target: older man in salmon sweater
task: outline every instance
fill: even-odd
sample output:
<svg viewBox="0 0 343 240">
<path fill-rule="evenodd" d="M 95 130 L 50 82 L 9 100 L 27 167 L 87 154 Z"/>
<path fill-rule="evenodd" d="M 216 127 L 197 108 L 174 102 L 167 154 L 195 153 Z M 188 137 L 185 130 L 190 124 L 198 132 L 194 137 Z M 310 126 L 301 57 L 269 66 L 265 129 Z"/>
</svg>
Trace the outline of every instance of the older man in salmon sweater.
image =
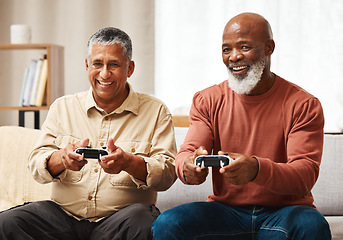
<svg viewBox="0 0 343 240">
<path fill-rule="evenodd" d="M 323 132 L 324 120 L 322 107 L 318 99 L 298 86 L 284 79 L 270 71 L 271 57 L 275 46 L 270 25 L 266 19 L 255 13 L 244 13 L 236 16 L 227 23 L 223 32 L 222 57 L 229 73 L 228 80 L 196 93 L 190 112 L 190 127 L 176 159 L 176 168 L 178 176 L 185 184 L 202 184 L 208 175 L 208 168 L 201 168 L 193 163 L 198 155 L 212 154 L 217 155 L 226 154 L 235 161 L 223 167 L 212 167 L 213 194 L 209 194 L 207 202 L 188 203 L 164 212 L 154 223 L 153 228 L 154 239 L 178 239 L 216 239 L 266 239 L 270 240 L 283 239 L 299 239 L 320 240 L 331 239 L 330 229 L 325 219 L 315 208 L 311 191 L 318 177 L 323 145 Z"/>
</svg>

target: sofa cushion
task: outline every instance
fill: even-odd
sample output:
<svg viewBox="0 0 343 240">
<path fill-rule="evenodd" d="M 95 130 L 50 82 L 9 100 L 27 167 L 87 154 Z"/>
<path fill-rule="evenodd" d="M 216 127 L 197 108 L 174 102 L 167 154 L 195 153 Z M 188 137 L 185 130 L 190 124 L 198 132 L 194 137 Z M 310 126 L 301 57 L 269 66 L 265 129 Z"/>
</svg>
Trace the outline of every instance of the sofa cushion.
<svg viewBox="0 0 343 240">
<path fill-rule="evenodd" d="M 205 182 L 200 185 L 186 185 L 178 179 L 176 181 L 171 188 L 164 192 L 158 192 L 158 196 L 156 205 L 159 209 L 162 212 L 169 209 L 185 203 L 192 202 L 205 201 L 208 199 L 208 195 L 212 193 L 212 189 L 211 172 Z"/>
<path fill-rule="evenodd" d="M 343 238 L 343 216 L 327 216 L 325 217 L 328 222 L 329 223 L 332 236 L 332 240 L 342 240 Z"/>
<path fill-rule="evenodd" d="M 39 130 L 14 126 L 2 126 L 0 129 L 0 211 L 23 203 L 29 201 L 49 199 L 50 195 L 50 186 L 37 183 L 32 177 L 28 169 L 26 160 L 34 145 L 40 133 Z"/>
<path fill-rule="evenodd" d="M 342 187 L 343 179 L 343 134 L 325 134 L 324 141 L 324 149 L 320 168 L 319 177 L 312 191 L 314 198 L 314 203 L 317 208 L 323 215 L 342 216 L 343 214 L 343 185 Z"/>
</svg>

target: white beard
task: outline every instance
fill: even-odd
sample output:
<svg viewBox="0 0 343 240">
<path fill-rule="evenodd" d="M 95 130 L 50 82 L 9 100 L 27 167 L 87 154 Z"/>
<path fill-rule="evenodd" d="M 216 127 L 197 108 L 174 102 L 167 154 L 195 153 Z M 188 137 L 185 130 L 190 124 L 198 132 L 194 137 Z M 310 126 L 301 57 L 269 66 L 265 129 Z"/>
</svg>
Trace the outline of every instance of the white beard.
<svg viewBox="0 0 343 240">
<path fill-rule="evenodd" d="M 238 77 L 232 73 L 228 66 L 228 69 L 227 67 L 228 73 L 228 84 L 231 89 L 238 94 L 249 94 L 255 87 L 261 79 L 262 74 L 265 67 L 265 61 L 261 60 L 251 66 L 251 69 L 249 69 L 246 76 L 244 77 Z"/>
</svg>

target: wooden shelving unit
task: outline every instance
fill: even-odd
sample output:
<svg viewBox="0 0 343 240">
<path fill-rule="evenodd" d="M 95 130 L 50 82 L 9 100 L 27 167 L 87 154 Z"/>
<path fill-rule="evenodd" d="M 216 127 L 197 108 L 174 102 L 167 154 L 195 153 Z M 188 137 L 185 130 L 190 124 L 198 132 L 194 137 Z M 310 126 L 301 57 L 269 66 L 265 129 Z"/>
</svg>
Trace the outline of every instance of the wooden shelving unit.
<svg viewBox="0 0 343 240">
<path fill-rule="evenodd" d="M 35 128 L 37 128 L 37 124 L 36 121 L 39 121 L 39 110 L 47 110 L 54 100 L 59 97 L 64 95 L 64 47 L 58 45 L 41 43 L 43 44 L 0 44 L 0 55 L 2 50 L 23 50 L 21 51 L 30 50 L 37 50 L 44 51 L 47 57 L 48 63 L 48 76 L 47 80 L 43 106 L 39 107 L 31 106 L 22 106 L 4 105 L 0 105 L 0 111 L 8 111 L 15 110 L 19 111 L 19 125 L 23 125 L 24 119 L 24 113 L 28 111 L 35 111 Z M 22 81 L 17 79 L 18 85 L 18 92 L 21 92 L 21 87 Z"/>
<path fill-rule="evenodd" d="M 173 122 L 175 127 L 189 127 L 190 123 L 189 121 L 189 117 L 186 115 L 174 115 L 173 118 Z"/>
</svg>

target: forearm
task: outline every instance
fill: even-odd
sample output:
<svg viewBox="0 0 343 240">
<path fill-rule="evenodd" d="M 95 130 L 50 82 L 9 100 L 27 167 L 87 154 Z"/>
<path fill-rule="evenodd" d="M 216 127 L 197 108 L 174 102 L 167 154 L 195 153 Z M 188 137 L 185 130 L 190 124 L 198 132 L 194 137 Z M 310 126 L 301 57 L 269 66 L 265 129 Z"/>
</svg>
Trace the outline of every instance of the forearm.
<svg viewBox="0 0 343 240">
<path fill-rule="evenodd" d="M 142 157 L 136 155 L 130 154 L 131 156 L 130 155 L 131 160 L 130 163 L 125 171 L 129 174 L 135 178 L 140 180 L 144 182 L 146 182 L 147 174 L 148 176 L 147 167 L 145 161 Z"/>
<path fill-rule="evenodd" d="M 291 163 L 277 163 L 270 160 L 266 158 L 258 157 L 260 164 L 260 168 L 259 172 L 253 182 L 258 185 L 260 185 L 272 192 L 277 193 L 281 195 L 307 195 L 311 190 L 317 179 L 319 171 L 319 164 L 314 161 L 310 161 L 303 159 L 295 161 Z"/>
<path fill-rule="evenodd" d="M 55 178 L 56 177 L 62 172 L 65 170 L 65 166 L 63 164 L 62 159 L 62 155 L 61 151 L 63 150 L 60 150 L 53 152 L 49 159 L 48 158 L 47 165 L 47 169 L 51 175 L 51 176 Z"/>
<path fill-rule="evenodd" d="M 184 170 L 183 168 L 185 159 L 193 153 L 183 152 L 179 152 L 175 160 L 175 167 L 177 176 L 183 183 L 187 184 L 187 183 L 184 178 Z"/>
</svg>

